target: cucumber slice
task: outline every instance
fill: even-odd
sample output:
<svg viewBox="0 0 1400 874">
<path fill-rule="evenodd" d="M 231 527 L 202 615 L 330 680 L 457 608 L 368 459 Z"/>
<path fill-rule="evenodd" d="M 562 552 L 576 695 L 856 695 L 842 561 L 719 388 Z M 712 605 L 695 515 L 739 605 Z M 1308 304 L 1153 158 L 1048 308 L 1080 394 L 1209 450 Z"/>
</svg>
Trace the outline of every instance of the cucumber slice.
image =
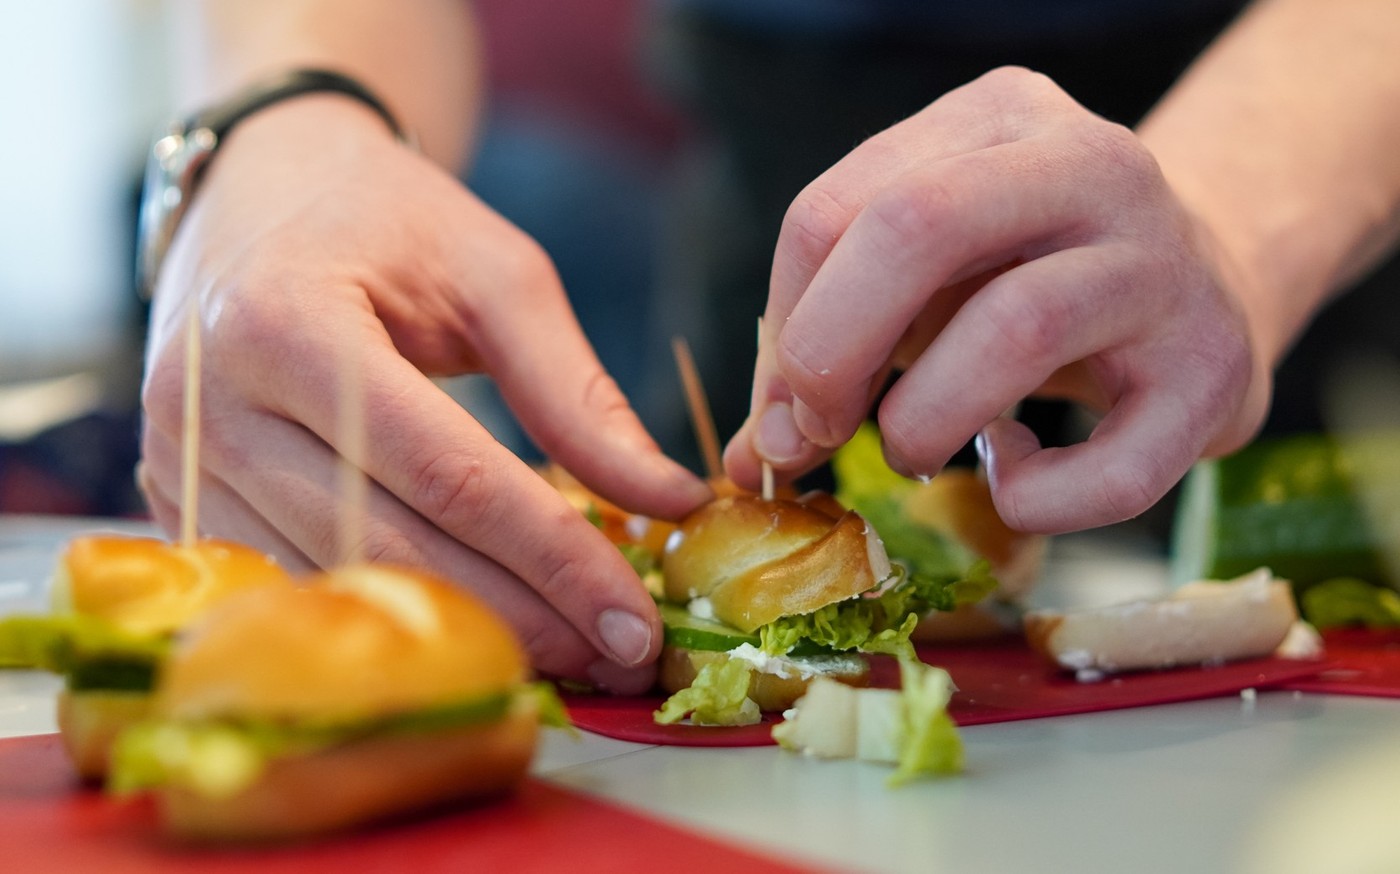
<svg viewBox="0 0 1400 874">
<path fill-rule="evenodd" d="M 724 623 L 700 618 L 693 615 L 684 608 L 673 604 L 659 604 L 658 608 L 664 627 L 664 642 L 669 645 L 695 650 L 726 652 L 746 643 L 759 646 L 759 635 L 748 635 Z"/>
<path fill-rule="evenodd" d="M 1302 589 L 1326 579 L 1347 575 L 1375 583 L 1387 582 L 1382 555 L 1355 487 L 1357 477 L 1350 458 L 1335 440 L 1321 435 L 1300 436 L 1261 440 L 1226 458 L 1198 463 L 1186 479 L 1173 533 L 1172 576 L 1178 583 L 1198 579 L 1230 579 L 1264 565 Z"/>
</svg>

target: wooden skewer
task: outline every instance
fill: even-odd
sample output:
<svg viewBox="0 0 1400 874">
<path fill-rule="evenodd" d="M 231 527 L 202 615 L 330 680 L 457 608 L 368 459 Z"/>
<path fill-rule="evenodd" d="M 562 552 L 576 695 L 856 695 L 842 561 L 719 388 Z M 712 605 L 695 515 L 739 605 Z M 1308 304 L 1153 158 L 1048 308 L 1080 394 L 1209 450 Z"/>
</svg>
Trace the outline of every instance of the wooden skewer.
<svg viewBox="0 0 1400 874">
<path fill-rule="evenodd" d="M 182 497 L 180 505 L 180 543 L 186 547 L 193 547 L 198 537 L 200 414 L 201 339 L 198 297 L 191 301 L 187 322 L 182 423 Z"/>
<path fill-rule="evenodd" d="M 338 466 L 340 496 L 338 530 L 340 544 L 339 557 L 343 564 L 357 563 L 363 559 L 363 537 L 368 511 L 368 484 L 361 461 L 365 458 L 366 430 L 363 391 L 363 379 L 359 366 L 358 356 L 352 356 L 341 369 L 341 398 L 338 421 L 339 438 L 337 442 L 340 451 Z"/>
<path fill-rule="evenodd" d="M 761 498 L 765 501 L 773 501 L 775 492 L 774 475 L 771 464 L 764 459 L 761 463 Z M 763 317 L 759 316 L 757 320 L 757 354 L 762 356 L 763 348 Z"/>
<path fill-rule="evenodd" d="M 691 351 L 684 337 L 675 335 L 672 340 L 673 353 L 683 382 L 688 407 L 709 478 L 715 481 L 724 475 L 717 431 Z"/>
</svg>

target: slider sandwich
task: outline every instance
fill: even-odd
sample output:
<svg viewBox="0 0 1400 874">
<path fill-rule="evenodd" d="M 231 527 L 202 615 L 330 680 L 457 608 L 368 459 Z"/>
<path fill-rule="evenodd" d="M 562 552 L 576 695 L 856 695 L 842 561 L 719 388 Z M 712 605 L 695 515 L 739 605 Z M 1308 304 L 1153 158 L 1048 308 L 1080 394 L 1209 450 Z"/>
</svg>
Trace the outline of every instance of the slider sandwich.
<svg viewBox="0 0 1400 874">
<path fill-rule="evenodd" d="M 832 465 L 837 483 L 836 496 L 845 505 L 857 510 L 880 531 L 892 561 L 921 576 L 960 576 L 977 563 L 985 561 L 998 584 L 986 599 L 930 614 L 912 636 L 918 641 L 945 641 L 992 637 L 1020 630 L 1022 600 L 1040 577 L 1049 538 L 1010 529 L 997 513 L 987 481 L 972 469 L 948 467 L 924 483 L 908 479 L 890 469 L 884 458 L 878 428 L 867 421 L 833 457 Z"/>
<path fill-rule="evenodd" d="M 509 792 L 524 776 L 533 755 L 539 723 L 566 724 L 561 707 L 549 688 L 530 682 L 524 652 L 505 622 L 463 589 L 419 572 L 380 565 L 354 565 L 320 575 L 300 589 L 266 589 L 226 599 L 182 637 L 163 669 L 149 720 L 125 733 L 117 743 L 109 787 L 118 794 L 153 791 L 167 831 L 188 840 L 258 842 L 310 837 L 457 802 L 483 799 Z"/>
<path fill-rule="evenodd" d="M 145 715 L 161 664 L 179 630 L 214 603 L 240 590 L 267 587 L 290 588 L 290 577 L 268 557 L 248 547 L 220 540 L 202 540 L 188 547 L 150 538 L 97 535 L 75 538 L 60 557 L 52 584 L 52 614 L 8 617 L 0 621 L 0 667 L 41 669 L 63 675 L 66 683 L 58 698 L 58 721 L 63 744 L 78 773 L 85 779 L 100 779 L 106 774 L 111 743 L 116 734 Z"/>
<path fill-rule="evenodd" d="M 739 725 L 757 722 L 762 712 L 786 710 L 803 694 L 814 677 L 829 677 L 850 685 L 865 685 L 869 670 L 868 653 L 915 659 L 909 636 L 925 614 L 978 600 L 996 584 L 981 564 L 964 576 L 914 576 L 891 564 L 879 535 L 859 514 L 845 509 L 827 494 L 815 493 L 795 500 L 766 500 L 753 495 L 733 495 L 711 502 L 684 519 L 667 544 L 661 563 L 665 598 L 659 607 L 666 632 L 659 673 L 661 687 L 672 694 L 655 717 L 659 723 L 672 723 L 689 716 L 694 723 Z"/>
</svg>

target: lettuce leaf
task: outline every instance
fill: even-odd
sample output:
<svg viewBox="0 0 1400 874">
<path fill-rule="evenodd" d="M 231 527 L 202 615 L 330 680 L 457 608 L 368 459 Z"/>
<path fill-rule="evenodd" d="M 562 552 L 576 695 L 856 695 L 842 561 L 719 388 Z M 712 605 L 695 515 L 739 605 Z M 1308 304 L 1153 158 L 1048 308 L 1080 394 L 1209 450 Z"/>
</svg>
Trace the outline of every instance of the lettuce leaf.
<svg viewBox="0 0 1400 874">
<path fill-rule="evenodd" d="M 1318 629 L 1352 626 L 1363 626 L 1367 628 L 1386 628 L 1400 626 L 1400 592 L 1355 578 L 1341 577 L 1327 580 L 1310 587 L 1301 594 L 1300 600 L 1303 617 Z"/>
<path fill-rule="evenodd" d="M 693 723 L 708 725 L 747 725 L 757 723 L 761 717 L 756 703 L 747 696 L 752 670 L 746 663 L 738 659 L 725 658 L 707 664 L 700 670 L 691 686 L 672 695 L 654 715 L 655 722 L 662 725 L 677 723 L 689 715 Z"/>
<path fill-rule="evenodd" d="M 947 671 L 923 663 L 915 659 L 900 659 L 902 716 L 897 768 L 888 781 L 891 786 L 902 785 L 923 774 L 939 775 L 961 772 L 964 763 L 963 746 L 955 725 L 946 709 L 955 688 Z"/>
<path fill-rule="evenodd" d="M 81 614 L 30 616 L 13 616 L 0 620 L 0 668 L 33 668 L 69 675 L 85 665 L 98 662 L 153 666 L 169 651 L 170 639 L 163 636 L 134 635 L 120 630 L 104 620 Z"/>
<path fill-rule="evenodd" d="M 760 628 L 761 650 L 772 655 L 783 655 L 805 645 L 840 651 L 856 650 L 869 653 L 881 653 L 913 658 L 913 648 L 908 639 L 921 617 L 935 610 L 952 610 L 956 605 L 979 601 L 997 586 L 987 562 L 981 560 L 972 566 L 964 578 L 929 577 L 907 573 L 896 565 L 897 582 L 878 594 L 836 602 L 804 615 L 783 617 Z"/>
<path fill-rule="evenodd" d="M 892 560 L 906 566 L 913 574 L 930 577 L 962 577 L 979 557 L 953 538 L 910 519 L 904 508 L 907 497 L 923 486 L 896 473 L 885 462 L 878 428 L 872 422 L 865 422 L 849 442 L 836 451 L 831 462 L 837 485 L 835 496 L 842 504 L 860 513 L 879 533 Z"/>
<path fill-rule="evenodd" d="M 900 659 L 901 690 L 848 687 L 827 678 L 817 678 L 771 734 L 784 749 L 819 758 L 851 758 L 896 766 L 887 783 L 895 787 L 925 775 L 945 775 L 963 770 L 963 747 L 956 727 L 946 711 L 954 687 L 947 672 L 914 659 Z"/>
</svg>

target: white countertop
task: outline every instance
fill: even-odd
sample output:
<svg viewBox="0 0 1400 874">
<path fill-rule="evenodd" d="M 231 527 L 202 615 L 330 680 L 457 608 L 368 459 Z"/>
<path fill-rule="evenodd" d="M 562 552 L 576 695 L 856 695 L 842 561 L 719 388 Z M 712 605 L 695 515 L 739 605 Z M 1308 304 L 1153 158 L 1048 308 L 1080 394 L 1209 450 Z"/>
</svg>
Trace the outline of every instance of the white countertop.
<svg viewBox="0 0 1400 874">
<path fill-rule="evenodd" d="M 886 769 L 856 762 L 813 762 L 775 748 L 711 749 L 645 746 L 588 735 L 577 741 L 552 732 L 541 748 L 534 771 L 548 780 L 798 861 L 861 871 L 1042 872 L 1242 872 L 1400 872 L 1400 701 L 1264 691 L 1252 700 L 1237 696 L 1172 705 L 963 728 L 969 769 L 961 776 L 886 789 Z M 1136 544 L 1108 537 L 1079 536 L 1056 541 L 1037 603 L 1105 602 L 1160 591 L 1166 586 L 1166 566 Z M 42 608 L 47 573 L 62 542 L 74 532 L 99 527 L 140 532 L 139 524 L 0 516 L 0 614 Z M 30 672 L 0 672 L 0 737 L 53 732 L 54 678 Z"/>
</svg>

